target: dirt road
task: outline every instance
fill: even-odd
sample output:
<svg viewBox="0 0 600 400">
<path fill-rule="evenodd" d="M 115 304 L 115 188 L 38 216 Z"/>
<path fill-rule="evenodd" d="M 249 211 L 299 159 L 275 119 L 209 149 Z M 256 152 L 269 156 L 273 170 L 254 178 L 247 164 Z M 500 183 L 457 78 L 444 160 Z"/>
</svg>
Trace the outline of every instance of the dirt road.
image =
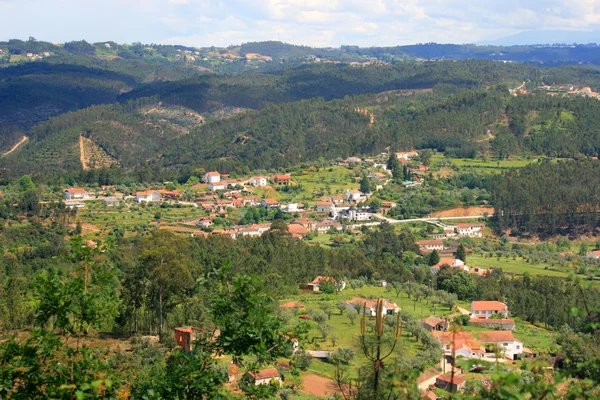
<svg viewBox="0 0 600 400">
<path fill-rule="evenodd" d="M 16 150 L 23 144 L 28 140 L 28 138 L 27 136 L 23 136 L 20 141 L 16 144 L 9 150 L 2 155 L 2 157 L 6 156 L 10 154 Z"/>
</svg>

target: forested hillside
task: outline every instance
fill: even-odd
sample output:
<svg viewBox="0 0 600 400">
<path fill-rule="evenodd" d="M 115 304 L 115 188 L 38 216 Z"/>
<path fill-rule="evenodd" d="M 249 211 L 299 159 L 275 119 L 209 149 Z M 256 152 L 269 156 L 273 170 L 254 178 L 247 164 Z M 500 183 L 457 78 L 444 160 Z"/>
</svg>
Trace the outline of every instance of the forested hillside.
<svg viewBox="0 0 600 400">
<path fill-rule="evenodd" d="M 537 235 L 554 235 L 562 233 L 582 234 L 587 233 L 598 233 L 598 215 L 600 200 L 600 163 L 596 160 L 585 160 L 583 161 L 564 161 L 553 164 L 547 161 L 528 166 L 518 171 L 512 172 L 497 180 L 493 190 L 493 203 L 497 211 L 496 216 L 499 230 L 511 229 L 514 234 Z"/>
</svg>

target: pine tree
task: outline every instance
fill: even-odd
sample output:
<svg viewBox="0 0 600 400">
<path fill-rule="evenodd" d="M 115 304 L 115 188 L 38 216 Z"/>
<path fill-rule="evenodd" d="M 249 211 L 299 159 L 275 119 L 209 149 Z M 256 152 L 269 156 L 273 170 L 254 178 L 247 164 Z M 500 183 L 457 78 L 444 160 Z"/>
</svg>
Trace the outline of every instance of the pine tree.
<svg viewBox="0 0 600 400">
<path fill-rule="evenodd" d="M 439 254 L 437 250 L 433 250 L 429 258 L 429 266 L 433 266 L 439 263 L 440 262 L 440 258 Z"/>
<path fill-rule="evenodd" d="M 458 247 L 456 252 L 455 255 L 456 258 L 466 263 L 466 250 L 463 244 L 461 243 Z"/>
</svg>

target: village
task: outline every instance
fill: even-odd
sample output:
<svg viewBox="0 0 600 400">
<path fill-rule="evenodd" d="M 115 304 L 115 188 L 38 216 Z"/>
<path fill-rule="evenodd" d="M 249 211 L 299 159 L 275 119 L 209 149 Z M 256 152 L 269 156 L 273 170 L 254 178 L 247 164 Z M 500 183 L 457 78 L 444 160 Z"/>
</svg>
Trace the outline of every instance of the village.
<svg viewBox="0 0 600 400">
<path fill-rule="evenodd" d="M 307 191 L 301 186 L 307 176 L 306 171 L 297 177 L 289 173 L 232 178 L 229 174 L 212 171 L 205 172 L 198 183 L 178 190 L 169 182 L 161 189 L 148 188 L 128 193 L 120 192 L 116 186 L 105 186 L 89 189 L 78 187 L 67 188 L 61 193 L 65 208 L 83 210 L 92 205 L 87 214 L 97 216 L 106 213 L 117 215 L 137 208 L 160 207 L 158 208 L 174 207 L 191 209 L 193 214 L 201 214 L 197 219 L 186 217 L 173 222 L 169 229 L 194 236 L 225 235 L 234 239 L 244 236 L 259 236 L 270 229 L 271 222 L 248 218 L 244 224 L 231 224 L 234 215 L 243 215 L 254 212 L 249 209 L 262 209 L 263 214 L 274 213 L 288 222 L 289 234 L 299 239 L 322 234 L 346 232 L 383 223 L 397 224 L 406 221 L 389 217 L 390 211 L 398 205 L 395 201 L 385 200 L 373 202 L 374 194 L 378 194 L 392 179 L 392 172 L 386 168 L 386 152 L 372 158 L 350 157 L 337 163 L 337 171 L 354 171 L 360 166 L 363 177 L 345 178 L 347 184 L 338 183 L 334 193 L 327 194 L 315 188 L 308 203 L 286 202 L 277 198 L 288 197 L 287 193 L 300 189 Z M 463 237 L 482 237 L 483 227 L 482 223 L 450 222 L 445 223 L 437 218 L 424 218 L 419 221 L 432 225 L 437 230 L 429 235 L 431 240 L 420 243 L 424 251 L 436 249 L 443 252 L 442 239 L 451 239 Z M 410 179 L 400 182 L 405 191 L 421 186 L 427 177 L 429 167 L 413 160 L 419 155 L 414 151 L 396 153 L 397 161 L 410 175 Z M 360 190 L 362 180 L 369 180 L 368 189 Z"/>
</svg>

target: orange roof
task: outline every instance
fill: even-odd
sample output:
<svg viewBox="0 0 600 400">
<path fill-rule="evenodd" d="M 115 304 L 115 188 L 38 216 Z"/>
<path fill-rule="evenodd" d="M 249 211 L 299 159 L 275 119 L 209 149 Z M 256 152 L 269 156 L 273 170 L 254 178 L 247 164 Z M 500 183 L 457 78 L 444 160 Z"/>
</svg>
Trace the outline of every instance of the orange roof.
<svg viewBox="0 0 600 400">
<path fill-rule="evenodd" d="M 215 171 L 210 171 L 212 172 L 208 172 L 204 175 L 211 176 L 221 176 L 221 174 L 219 172 Z"/>
<path fill-rule="evenodd" d="M 431 245 L 443 245 L 443 241 L 441 240 L 421 240 L 416 242 L 416 244 L 420 246 Z"/>
<path fill-rule="evenodd" d="M 269 368 L 257 372 L 253 372 L 249 374 L 256 379 L 267 379 L 271 378 L 280 377 L 280 375 L 277 369 L 275 368 Z"/>
<path fill-rule="evenodd" d="M 66 189 L 65 192 L 72 193 L 86 193 L 86 190 L 82 188 L 68 188 L 70 189 Z"/>
<path fill-rule="evenodd" d="M 507 342 L 516 340 L 513 335 L 512 331 L 486 331 L 480 333 L 480 340 L 483 342 L 493 342 L 491 343 L 500 342 Z"/>
<path fill-rule="evenodd" d="M 136 196 L 147 196 L 153 193 L 158 193 L 158 192 L 153 190 L 149 190 L 147 191 L 138 192 L 137 191 Z"/>
<path fill-rule="evenodd" d="M 275 179 L 279 181 L 282 181 L 289 180 L 292 178 L 288 175 L 275 175 L 274 178 Z"/>
<path fill-rule="evenodd" d="M 318 276 L 311 282 L 313 284 L 317 284 L 321 281 L 332 282 L 336 282 L 336 280 L 332 277 Z"/>
<path fill-rule="evenodd" d="M 308 233 L 308 229 L 302 225 L 298 224 L 289 224 L 288 227 L 288 231 L 293 234 L 304 234 Z"/>
<path fill-rule="evenodd" d="M 420 398 L 425 399 L 433 400 L 437 400 L 437 396 L 434 391 L 428 390 L 427 391 L 422 394 L 421 394 Z"/>
<path fill-rule="evenodd" d="M 469 332 L 459 331 L 454 334 L 453 332 L 441 331 L 433 331 L 432 333 L 434 337 L 438 339 L 442 345 L 450 344 L 454 341 L 458 342 L 459 341 L 463 341 L 474 340 L 473 334 Z"/>
<path fill-rule="evenodd" d="M 263 179 L 268 179 L 264 176 L 254 176 L 250 179 L 258 180 Z"/>
<path fill-rule="evenodd" d="M 508 311 L 507 305 L 503 303 L 498 301 L 473 301 L 471 304 L 471 309 L 474 311 Z"/>
<path fill-rule="evenodd" d="M 318 203 L 317 201 L 317 206 L 322 206 L 324 207 L 331 206 L 335 205 L 331 202 L 325 201 L 319 201 Z"/>
<path fill-rule="evenodd" d="M 452 377 L 451 373 L 447 373 L 439 376 L 436 379 L 446 383 L 454 383 L 452 384 L 458 385 L 466 381 L 467 380 L 463 377 L 465 376 L 455 375 Z"/>
<path fill-rule="evenodd" d="M 279 204 L 277 200 L 270 198 L 269 198 L 262 200 L 266 203 L 264 204 Z"/>
</svg>

